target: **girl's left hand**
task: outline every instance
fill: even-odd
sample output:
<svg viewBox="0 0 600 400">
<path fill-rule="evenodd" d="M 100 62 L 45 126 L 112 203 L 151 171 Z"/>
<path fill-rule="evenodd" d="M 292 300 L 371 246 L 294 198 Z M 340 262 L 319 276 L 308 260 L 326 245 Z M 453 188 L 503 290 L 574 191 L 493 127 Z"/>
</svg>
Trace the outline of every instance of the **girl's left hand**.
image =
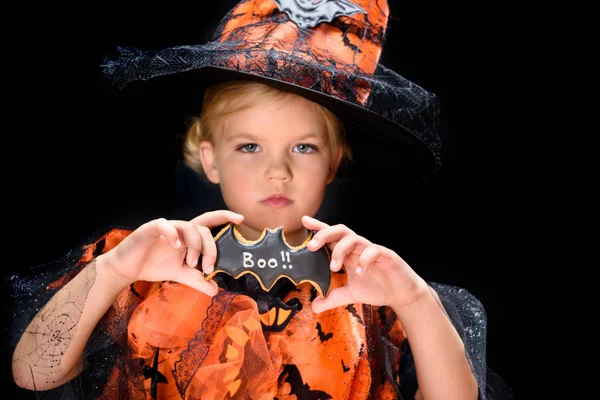
<svg viewBox="0 0 600 400">
<path fill-rule="evenodd" d="M 382 246 L 372 243 L 343 225 L 330 226 L 316 219 L 306 216 L 302 220 L 304 226 L 308 229 L 316 232 L 312 240 L 308 243 L 307 248 L 314 252 L 326 244 L 332 250 L 330 270 L 337 271 L 344 265 L 348 274 L 348 281 L 346 285 L 330 291 L 326 298 L 318 297 L 312 304 L 313 312 L 318 313 L 347 304 L 360 303 L 382 306 L 388 306 L 399 309 L 416 301 L 424 294 L 429 292 L 427 283 L 395 252 Z"/>
</svg>

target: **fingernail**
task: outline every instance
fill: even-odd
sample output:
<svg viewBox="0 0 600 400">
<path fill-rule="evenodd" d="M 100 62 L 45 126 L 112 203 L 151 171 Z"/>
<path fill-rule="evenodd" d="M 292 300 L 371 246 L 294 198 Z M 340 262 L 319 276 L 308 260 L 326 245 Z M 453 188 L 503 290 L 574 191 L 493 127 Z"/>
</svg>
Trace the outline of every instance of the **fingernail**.
<svg viewBox="0 0 600 400">
<path fill-rule="evenodd" d="M 356 269 L 356 274 L 362 274 L 363 270 L 362 267 L 358 266 Z"/>
<path fill-rule="evenodd" d="M 332 270 L 336 270 L 337 264 L 338 263 L 334 260 L 331 261 L 330 269 Z"/>
<path fill-rule="evenodd" d="M 181 247 L 181 242 L 178 238 L 175 243 L 175 247 L 177 248 Z"/>
<path fill-rule="evenodd" d="M 312 246 L 311 247 L 316 245 L 316 243 L 317 243 L 315 239 L 311 239 L 308 243 L 308 246 Z"/>
</svg>

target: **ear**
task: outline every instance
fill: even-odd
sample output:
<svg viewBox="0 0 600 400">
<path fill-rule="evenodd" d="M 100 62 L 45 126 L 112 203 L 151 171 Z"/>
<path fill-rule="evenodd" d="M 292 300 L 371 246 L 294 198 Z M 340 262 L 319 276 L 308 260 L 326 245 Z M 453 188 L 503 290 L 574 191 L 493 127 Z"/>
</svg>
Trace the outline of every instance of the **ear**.
<svg viewBox="0 0 600 400">
<path fill-rule="evenodd" d="M 200 142 L 199 151 L 199 156 L 201 160 L 203 169 L 209 181 L 216 184 L 220 183 L 216 159 L 216 151 L 214 147 L 211 143 L 207 141 Z"/>
<path fill-rule="evenodd" d="M 333 152 L 332 155 L 333 156 L 328 178 L 327 180 L 327 184 L 332 183 L 335 178 L 342 158 L 343 152 L 342 148 L 338 147 L 337 151 Z"/>
</svg>

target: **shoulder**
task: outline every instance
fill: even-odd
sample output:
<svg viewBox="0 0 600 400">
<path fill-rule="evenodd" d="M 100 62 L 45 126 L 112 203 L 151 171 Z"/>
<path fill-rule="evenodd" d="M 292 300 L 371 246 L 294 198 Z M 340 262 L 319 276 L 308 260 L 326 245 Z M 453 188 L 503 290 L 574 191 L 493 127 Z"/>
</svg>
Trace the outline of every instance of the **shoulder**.
<svg viewBox="0 0 600 400">
<path fill-rule="evenodd" d="M 465 288 L 433 282 L 429 282 L 430 287 L 436 292 L 443 307 L 458 333 L 469 349 L 475 353 L 482 353 L 486 345 L 487 327 L 487 317 L 485 308 L 480 300 Z"/>
<path fill-rule="evenodd" d="M 468 290 L 462 287 L 432 282 L 428 282 L 431 288 L 435 291 L 449 318 L 463 341 L 468 358 L 470 364 L 478 382 L 480 388 L 486 387 L 486 377 L 487 365 L 486 356 L 487 318 L 485 308 L 481 301 Z"/>
<path fill-rule="evenodd" d="M 483 313 L 480 316 L 485 318 L 485 308 L 482 302 L 478 298 L 465 288 L 457 286 L 433 282 L 428 282 L 429 286 L 434 290 L 434 296 L 445 306 L 443 307 L 452 306 L 457 307 L 465 310 L 469 310 L 478 314 Z"/>
<path fill-rule="evenodd" d="M 116 246 L 130 234 L 134 230 L 118 227 L 114 227 L 102 231 L 93 235 L 81 248 L 84 252 L 81 258 L 82 262 L 88 261 L 101 254 L 109 251 Z"/>
</svg>

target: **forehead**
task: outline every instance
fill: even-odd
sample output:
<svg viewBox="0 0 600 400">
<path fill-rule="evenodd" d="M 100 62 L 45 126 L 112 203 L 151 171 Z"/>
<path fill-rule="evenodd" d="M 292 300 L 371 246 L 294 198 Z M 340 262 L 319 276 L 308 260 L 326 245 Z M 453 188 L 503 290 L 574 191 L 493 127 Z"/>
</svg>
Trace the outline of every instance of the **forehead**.
<svg viewBox="0 0 600 400">
<path fill-rule="evenodd" d="M 280 137 L 284 133 L 289 137 L 311 133 L 324 138 L 326 134 L 326 123 L 324 115 L 315 104 L 297 95 L 286 95 L 278 98 L 257 101 L 231 113 L 223 119 L 223 134 L 227 136 L 242 132 L 264 135 L 274 132 Z"/>
</svg>

